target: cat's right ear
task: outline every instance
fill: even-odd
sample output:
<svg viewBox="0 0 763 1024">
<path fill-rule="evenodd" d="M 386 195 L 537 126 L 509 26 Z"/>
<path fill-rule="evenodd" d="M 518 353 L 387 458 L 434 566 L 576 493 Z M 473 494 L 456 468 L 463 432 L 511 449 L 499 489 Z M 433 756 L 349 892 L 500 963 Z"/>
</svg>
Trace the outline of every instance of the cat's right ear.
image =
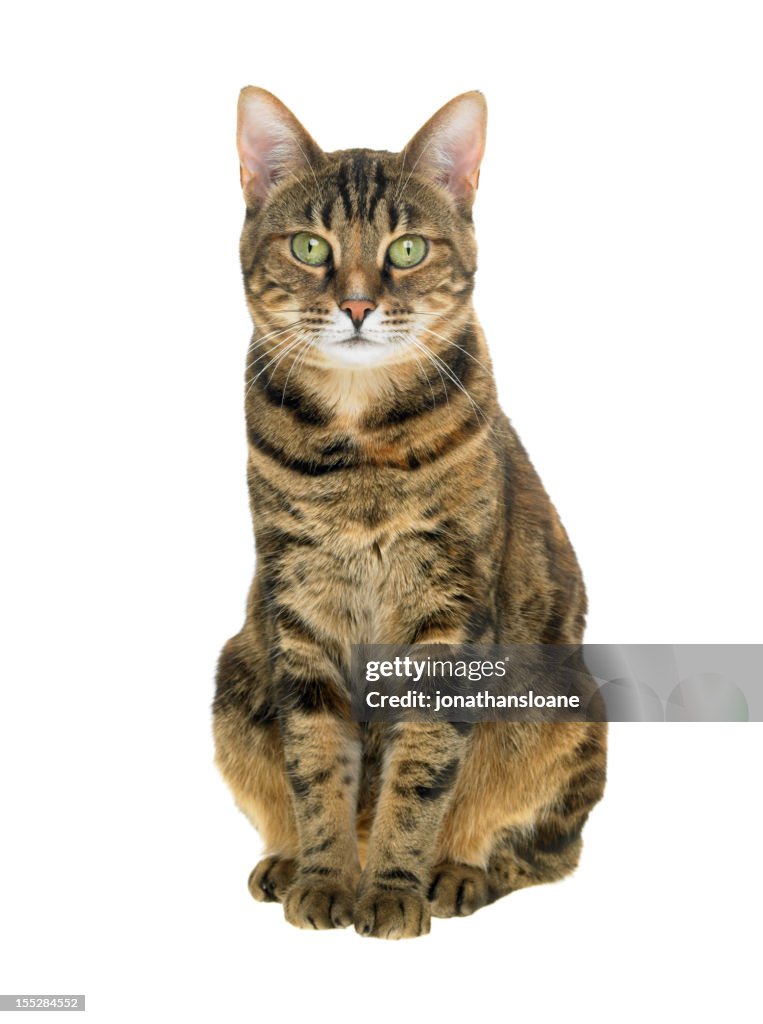
<svg viewBox="0 0 763 1024">
<path fill-rule="evenodd" d="M 323 154 L 321 149 L 287 107 L 271 93 L 259 87 L 248 86 L 241 90 L 238 103 L 237 143 L 240 165 L 241 185 L 248 204 L 256 204 L 262 201 L 275 183 L 285 177 L 307 168 Z"/>
<path fill-rule="evenodd" d="M 473 203 L 479 180 L 480 166 L 484 155 L 487 119 L 487 107 L 484 95 L 477 89 L 458 95 L 438 110 L 416 134 L 403 151 L 403 168 L 427 177 L 448 190 L 462 209 L 469 211 Z"/>
</svg>

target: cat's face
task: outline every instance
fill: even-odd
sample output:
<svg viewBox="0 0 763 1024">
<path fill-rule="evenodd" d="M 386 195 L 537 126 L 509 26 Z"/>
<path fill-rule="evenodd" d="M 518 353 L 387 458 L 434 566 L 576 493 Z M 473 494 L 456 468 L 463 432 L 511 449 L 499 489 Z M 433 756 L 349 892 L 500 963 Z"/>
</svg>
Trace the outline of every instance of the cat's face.
<svg viewBox="0 0 763 1024">
<path fill-rule="evenodd" d="M 477 260 L 471 212 L 484 146 L 486 111 L 481 93 L 464 93 L 439 110 L 400 153 L 359 149 L 324 153 L 285 107 L 267 91 L 250 88 L 240 94 L 238 142 L 247 215 L 240 243 L 248 306 L 256 327 L 259 367 L 286 361 L 295 367 L 313 365 L 361 369 L 427 359 L 448 343 L 449 328 L 470 303 Z"/>
</svg>

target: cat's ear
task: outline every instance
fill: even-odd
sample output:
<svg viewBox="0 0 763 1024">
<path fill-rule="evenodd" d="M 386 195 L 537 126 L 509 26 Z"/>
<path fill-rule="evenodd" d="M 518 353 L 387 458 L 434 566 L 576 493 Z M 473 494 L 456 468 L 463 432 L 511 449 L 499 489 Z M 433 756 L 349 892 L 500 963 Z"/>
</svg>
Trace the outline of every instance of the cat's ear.
<svg viewBox="0 0 763 1024">
<path fill-rule="evenodd" d="M 413 137 L 403 151 L 405 171 L 427 176 L 450 191 L 460 205 L 467 209 L 471 208 L 478 185 L 481 162 L 484 156 L 487 120 L 487 105 L 483 93 L 475 90 L 458 95 L 438 110 Z"/>
<path fill-rule="evenodd" d="M 262 200 L 274 184 L 282 178 L 306 169 L 322 155 L 321 149 L 287 107 L 276 97 L 265 89 L 249 86 L 241 90 L 238 103 L 237 143 L 240 164 L 241 184 L 248 202 Z"/>
</svg>

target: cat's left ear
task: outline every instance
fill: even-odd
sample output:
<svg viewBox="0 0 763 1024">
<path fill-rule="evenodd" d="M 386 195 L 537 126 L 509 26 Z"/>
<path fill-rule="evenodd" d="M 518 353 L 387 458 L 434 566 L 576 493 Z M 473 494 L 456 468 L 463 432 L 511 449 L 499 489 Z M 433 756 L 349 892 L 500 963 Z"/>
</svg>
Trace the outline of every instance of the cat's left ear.
<svg viewBox="0 0 763 1024">
<path fill-rule="evenodd" d="M 459 204 L 467 210 L 471 208 L 478 185 L 481 161 L 484 157 L 487 120 L 487 104 L 482 92 L 475 90 L 460 94 L 439 109 L 414 136 L 404 150 L 404 171 L 429 177 L 450 191 Z"/>
<path fill-rule="evenodd" d="M 241 90 L 238 105 L 237 143 L 241 173 L 241 184 L 248 203 L 263 200 L 274 184 L 283 178 L 306 169 L 321 158 L 323 152 L 290 110 L 276 96 L 262 88 L 249 86 Z"/>
</svg>

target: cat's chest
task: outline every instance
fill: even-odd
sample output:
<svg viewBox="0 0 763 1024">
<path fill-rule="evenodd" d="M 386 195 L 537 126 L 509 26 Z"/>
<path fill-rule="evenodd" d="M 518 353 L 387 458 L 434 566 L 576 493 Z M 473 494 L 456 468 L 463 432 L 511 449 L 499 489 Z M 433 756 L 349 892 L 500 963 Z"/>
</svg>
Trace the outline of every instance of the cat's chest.
<svg viewBox="0 0 763 1024">
<path fill-rule="evenodd" d="M 277 585 L 288 591 L 288 600 L 312 621 L 325 623 L 332 635 L 348 644 L 394 642 L 407 636 L 407 626 L 400 617 L 401 600 L 407 593 L 425 591 L 436 554 L 435 544 L 426 538 L 435 527 L 433 517 L 441 507 L 436 487 L 408 474 L 402 479 L 392 472 L 351 471 L 316 479 L 309 488 L 302 481 L 289 492 L 287 509 L 270 504 L 271 491 L 263 487 L 257 492 L 262 504 L 254 520 L 263 571 L 268 564 L 276 568 Z"/>
<path fill-rule="evenodd" d="M 350 644 L 360 644 L 403 641 L 407 635 L 406 623 L 400 617 L 400 595 L 402 590 L 421 591 L 428 585 L 420 566 L 409 558 L 407 540 L 411 536 L 405 524 L 388 521 L 386 530 L 372 531 L 378 535 L 374 540 L 371 533 L 346 532 L 346 543 L 332 544 L 330 557 L 337 570 L 334 597 L 345 612 L 345 639 Z"/>
</svg>

